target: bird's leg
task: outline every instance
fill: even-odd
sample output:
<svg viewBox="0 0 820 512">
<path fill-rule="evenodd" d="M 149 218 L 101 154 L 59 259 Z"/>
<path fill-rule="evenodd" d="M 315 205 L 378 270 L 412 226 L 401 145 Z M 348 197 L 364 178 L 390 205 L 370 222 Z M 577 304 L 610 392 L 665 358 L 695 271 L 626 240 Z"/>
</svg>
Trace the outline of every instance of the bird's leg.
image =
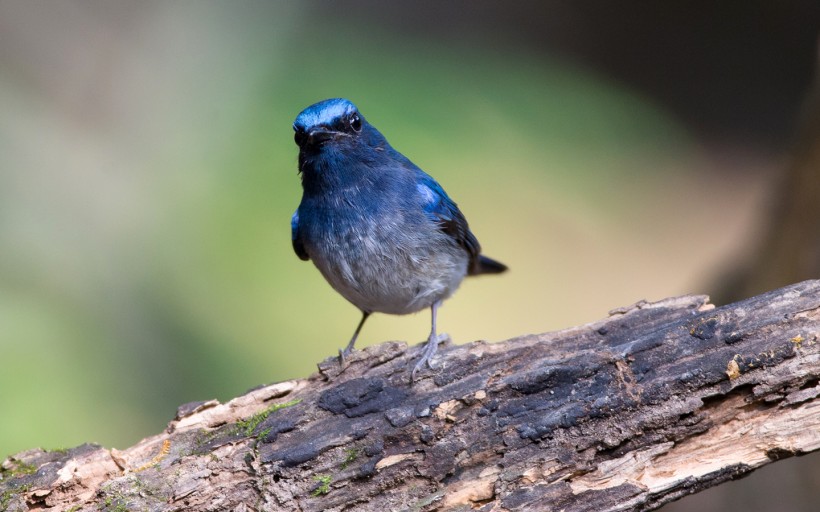
<svg viewBox="0 0 820 512">
<path fill-rule="evenodd" d="M 449 340 L 448 334 L 436 335 L 436 327 L 437 311 L 441 304 L 441 301 L 436 301 L 431 307 L 432 319 L 431 332 L 428 338 L 427 344 L 424 346 L 421 358 L 419 359 L 414 368 L 411 375 L 411 382 L 415 381 L 415 377 L 418 371 L 426 364 L 432 369 L 431 359 L 436 353 L 439 343 L 444 340 Z"/>
<path fill-rule="evenodd" d="M 340 366 L 344 369 L 346 366 L 346 357 L 353 351 L 355 343 L 360 332 L 365 322 L 369 316 L 371 312 L 362 311 L 363 315 L 353 335 L 348 344 L 344 350 L 340 349 L 339 352 Z"/>
</svg>

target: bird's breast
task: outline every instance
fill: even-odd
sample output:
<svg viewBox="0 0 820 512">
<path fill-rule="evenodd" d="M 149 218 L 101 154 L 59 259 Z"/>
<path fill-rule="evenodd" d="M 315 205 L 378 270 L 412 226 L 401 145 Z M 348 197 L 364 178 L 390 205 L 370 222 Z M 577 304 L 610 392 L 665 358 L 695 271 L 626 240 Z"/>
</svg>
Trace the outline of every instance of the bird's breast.
<svg viewBox="0 0 820 512">
<path fill-rule="evenodd" d="M 331 286 L 352 303 L 364 311 L 403 314 L 418 311 L 448 297 L 456 290 L 467 271 L 468 254 L 421 212 L 410 212 L 402 208 L 373 208 L 371 203 L 365 208 L 357 208 L 355 203 L 348 201 L 327 201 L 325 205 L 305 215 L 300 211 L 300 219 L 310 219 L 304 230 L 304 242 L 310 257 Z"/>
</svg>

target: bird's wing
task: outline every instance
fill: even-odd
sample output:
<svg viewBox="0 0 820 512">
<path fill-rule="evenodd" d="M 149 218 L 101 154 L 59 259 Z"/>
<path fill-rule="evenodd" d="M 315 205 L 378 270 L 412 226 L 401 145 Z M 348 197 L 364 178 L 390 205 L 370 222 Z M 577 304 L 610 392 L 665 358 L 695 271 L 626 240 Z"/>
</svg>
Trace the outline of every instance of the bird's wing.
<svg viewBox="0 0 820 512">
<path fill-rule="evenodd" d="M 299 234 L 299 220 L 298 209 L 292 216 L 291 220 L 292 240 L 293 248 L 296 254 L 300 259 L 305 261 L 309 260 L 309 256 L 306 250 Z"/>
<path fill-rule="evenodd" d="M 450 236 L 469 252 L 470 258 L 470 269 L 475 264 L 480 252 L 479 242 L 469 229 L 467 221 L 455 203 L 449 197 L 439 184 L 431 177 L 421 172 L 417 184 L 417 189 L 422 199 L 425 212 L 430 218 L 439 224 L 441 230 Z"/>
</svg>

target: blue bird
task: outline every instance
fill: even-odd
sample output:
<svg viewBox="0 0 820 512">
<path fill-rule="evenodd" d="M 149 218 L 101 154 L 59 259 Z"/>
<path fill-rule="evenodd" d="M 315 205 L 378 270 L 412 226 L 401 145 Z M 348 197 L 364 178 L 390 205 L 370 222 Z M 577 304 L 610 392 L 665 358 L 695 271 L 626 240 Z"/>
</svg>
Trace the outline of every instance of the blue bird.
<svg viewBox="0 0 820 512">
<path fill-rule="evenodd" d="M 295 141 L 299 148 L 298 166 L 303 188 L 302 199 L 291 220 L 293 249 L 301 260 L 311 260 L 333 288 L 362 312 L 362 317 L 346 348 L 340 351 L 340 360 L 343 367 L 367 318 L 374 312 L 403 315 L 431 307 L 432 327 L 421 357 L 413 369 L 412 380 L 425 363 L 432 368 L 430 361 L 445 336 L 438 336 L 436 330 L 437 311 L 442 302 L 453 294 L 465 276 L 504 272 L 507 266 L 480 254 L 480 245 L 458 207 L 435 180 L 390 146 L 384 136 L 364 118 L 352 102 L 338 98 L 319 102 L 304 109 L 294 121 Z"/>
</svg>

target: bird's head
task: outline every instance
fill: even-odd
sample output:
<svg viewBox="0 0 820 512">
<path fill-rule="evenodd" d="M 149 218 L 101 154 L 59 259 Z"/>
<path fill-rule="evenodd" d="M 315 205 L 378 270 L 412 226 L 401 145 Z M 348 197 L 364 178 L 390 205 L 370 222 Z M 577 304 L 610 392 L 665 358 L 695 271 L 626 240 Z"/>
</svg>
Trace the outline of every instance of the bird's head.
<svg viewBox="0 0 820 512">
<path fill-rule="evenodd" d="M 383 138 L 364 118 L 353 103 L 348 100 L 340 98 L 334 98 L 315 103 L 302 111 L 296 118 L 293 124 L 294 138 L 301 151 L 317 151 L 326 145 L 355 147 L 362 144 L 371 145 L 375 142 L 380 142 Z"/>
</svg>

